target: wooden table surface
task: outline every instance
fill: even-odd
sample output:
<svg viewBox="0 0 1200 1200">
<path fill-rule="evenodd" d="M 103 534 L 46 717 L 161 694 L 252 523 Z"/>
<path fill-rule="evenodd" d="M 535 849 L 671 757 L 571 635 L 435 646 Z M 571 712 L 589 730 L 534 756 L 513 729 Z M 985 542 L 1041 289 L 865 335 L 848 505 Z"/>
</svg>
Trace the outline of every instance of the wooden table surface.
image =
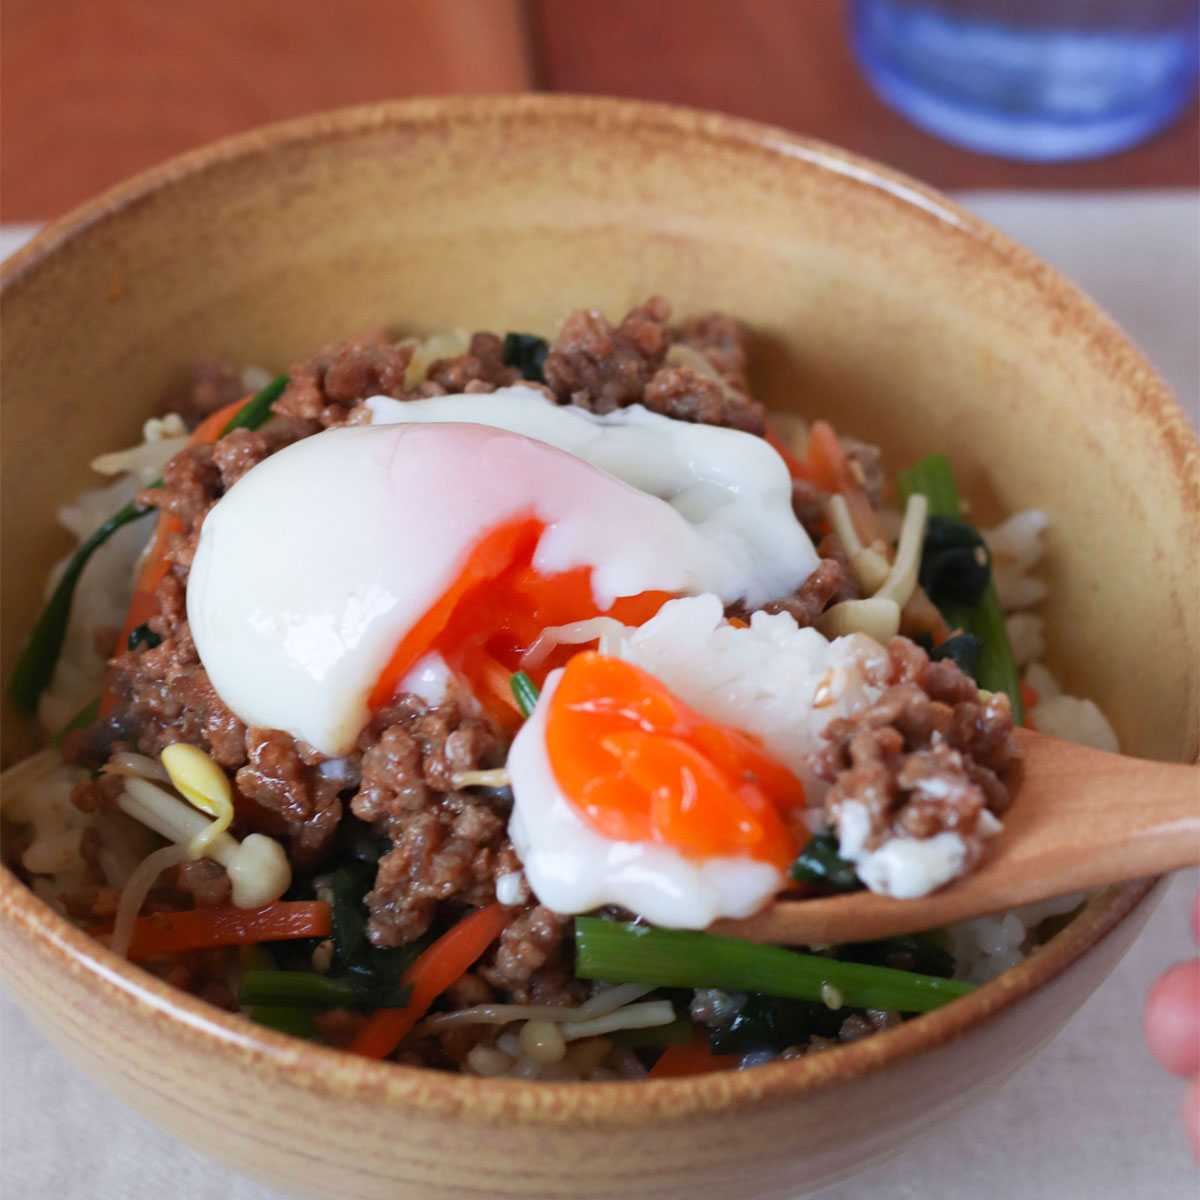
<svg viewBox="0 0 1200 1200">
<path fill-rule="evenodd" d="M 643 97 L 696 105 L 760 119 L 850 147 L 944 187 L 1098 188 L 1196 186 L 1200 181 L 1200 122 L 1195 105 L 1173 128 L 1135 150 L 1093 162 L 1052 165 L 1017 164 L 960 150 L 921 132 L 883 106 L 860 77 L 849 49 L 840 0 L 338 0 L 29 0 L 6 0 L 0 10 L 0 220 L 39 220 L 59 215 L 112 183 L 181 151 L 243 129 L 307 112 L 404 95 L 544 89 Z"/>
</svg>

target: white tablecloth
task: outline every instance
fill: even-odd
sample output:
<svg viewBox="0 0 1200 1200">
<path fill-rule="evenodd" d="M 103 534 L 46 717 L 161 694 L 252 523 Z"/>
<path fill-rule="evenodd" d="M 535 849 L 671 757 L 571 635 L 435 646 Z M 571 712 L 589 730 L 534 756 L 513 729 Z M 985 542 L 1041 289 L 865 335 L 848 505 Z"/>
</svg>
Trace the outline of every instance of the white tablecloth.
<svg viewBox="0 0 1200 1200">
<path fill-rule="evenodd" d="M 1196 1194 L 1197 1177 L 1176 1118 L 1183 1085 L 1158 1070 L 1140 1038 L 1140 1006 L 1149 984 L 1166 966 L 1192 953 L 1187 909 L 1198 884 L 1197 872 L 1187 872 L 1175 882 L 1142 936 L 1121 965 L 1046 1050 L 1000 1089 L 932 1138 L 826 1194 L 833 1200 L 1113 1200 L 1174 1200 Z M 107 1095 L 49 1046 L 5 996 L 0 1007 L 0 1186 L 6 1200 L 161 1200 L 285 1200 L 279 1193 L 236 1176 L 169 1137 Z M 964 202 L 1073 277 L 1112 313 L 1170 382 L 1194 419 L 1200 418 L 1200 205 L 1194 192 L 1096 195 L 972 194 Z M 0 230 L 0 258 L 11 251 L 27 231 Z"/>
</svg>

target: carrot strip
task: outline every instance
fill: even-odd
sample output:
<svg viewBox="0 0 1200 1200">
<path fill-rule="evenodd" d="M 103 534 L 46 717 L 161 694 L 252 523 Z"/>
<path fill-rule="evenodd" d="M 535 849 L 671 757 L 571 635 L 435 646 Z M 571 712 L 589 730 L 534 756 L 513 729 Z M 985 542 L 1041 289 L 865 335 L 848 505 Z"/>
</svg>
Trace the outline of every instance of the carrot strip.
<svg viewBox="0 0 1200 1200">
<path fill-rule="evenodd" d="M 811 477 L 824 491 L 843 494 L 859 490 L 859 484 L 852 472 L 845 452 L 831 425 L 827 421 L 817 420 L 811 428 L 806 458 L 806 467 Z"/>
<path fill-rule="evenodd" d="M 512 673 L 484 649 L 478 653 L 476 666 L 471 675 L 482 685 L 483 693 L 477 697 L 488 715 L 507 733 L 514 733 L 523 721 L 523 714 L 514 697 L 511 684 Z"/>
<path fill-rule="evenodd" d="M 779 454 L 793 479 L 808 480 L 812 478 L 809 470 L 805 464 L 772 430 L 768 429 L 764 435 L 765 440 Z"/>
<path fill-rule="evenodd" d="M 1034 730 L 1038 729 L 1033 718 L 1032 711 L 1037 705 L 1039 701 L 1039 693 L 1031 686 L 1021 679 L 1019 685 L 1024 711 L 1023 723 L 1025 727 Z"/>
<path fill-rule="evenodd" d="M 277 902 L 256 910 L 245 910 L 230 906 L 203 908 L 177 913 L 153 914 L 137 918 L 127 956 L 132 961 L 156 955 L 288 939 L 328 936 L 331 929 L 331 916 L 329 903 L 315 902 Z"/>
<path fill-rule="evenodd" d="M 651 1080 L 688 1077 L 736 1067 L 739 1061 L 737 1055 L 717 1055 L 712 1052 L 707 1037 L 698 1030 L 689 1044 L 669 1045 L 647 1075 Z"/>
<path fill-rule="evenodd" d="M 813 423 L 807 450 L 806 465 L 812 479 L 825 491 L 842 495 L 854 526 L 864 544 L 869 547 L 878 541 L 889 548 L 890 542 L 886 532 L 866 493 L 854 472 L 833 427 L 826 420 Z"/>
<path fill-rule="evenodd" d="M 511 912 L 499 903 L 471 913 L 425 950 L 401 977 L 400 986 L 411 984 L 413 989 L 406 1008 L 379 1009 L 372 1013 L 349 1046 L 350 1052 L 377 1059 L 386 1058 L 424 1014 L 435 999 L 466 972 L 500 934 L 511 918 Z"/>
<path fill-rule="evenodd" d="M 253 399 L 253 395 L 247 395 L 215 411 L 199 423 L 191 435 L 190 444 L 211 444 L 218 440 L 222 432 L 232 419 Z"/>
</svg>

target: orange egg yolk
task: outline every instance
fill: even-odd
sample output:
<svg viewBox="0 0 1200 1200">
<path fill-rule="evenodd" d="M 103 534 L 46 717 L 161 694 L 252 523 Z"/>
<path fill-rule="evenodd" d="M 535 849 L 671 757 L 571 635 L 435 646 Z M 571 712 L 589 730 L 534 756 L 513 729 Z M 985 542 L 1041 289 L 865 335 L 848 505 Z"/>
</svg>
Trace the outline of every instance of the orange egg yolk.
<svg viewBox="0 0 1200 1200">
<path fill-rule="evenodd" d="M 548 576 L 538 573 L 531 562 L 546 525 L 533 516 L 505 522 L 476 543 L 457 578 L 400 642 L 368 698 L 369 707 L 377 710 L 391 699 L 403 679 L 425 654 L 437 651 L 456 675 L 468 681 L 485 709 L 507 729 L 520 722 L 509 687 L 510 674 L 520 668 L 521 657 L 545 628 L 607 615 L 629 625 L 639 625 L 650 619 L 672 595 L 668 592 L 650 591 L 619 599 L 602 611 L 594 600 L 590 568 L 584 567 Z M 542 664 L 537 680 L 563 660 L 561 655 Z"/>
<path fill-rule="evenodd" d="M 550 764 L 560 790 L 594 829 L 615 841 L 666 843 L 690 857 L 749 856 L 786 870 L 800 849 L 785 817 L 805 802 L 802 782 L 768 756 L 751 736 L 711 721 L 687 706 L 652 675 L 625 661 L 588 650 L 571 657 L 548 705 L 545 740 Z"/>
</svg>

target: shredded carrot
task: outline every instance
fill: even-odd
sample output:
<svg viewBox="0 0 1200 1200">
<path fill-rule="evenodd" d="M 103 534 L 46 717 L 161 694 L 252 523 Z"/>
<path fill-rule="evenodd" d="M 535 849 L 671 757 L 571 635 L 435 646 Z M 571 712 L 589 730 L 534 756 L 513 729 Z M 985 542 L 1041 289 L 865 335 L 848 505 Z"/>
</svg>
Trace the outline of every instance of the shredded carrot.
<svg viewBox="0 0 1200 1200">
<path fill-rule="evenodd" d="M 140 917 L 136 921 L 127 956 L 132 961 L 156 955 L 288 939 L 328 936 L 331 929 L 330 907 L 326 902 L 309 902 L 277 902 L 256 910 L 247 910 L 229 906 L 196 909 L 178 913 L 161 913 Z"/>
<path fill-rule="evenodd" d="M 736 1055 L 717 1055 L 712 1052 L 707 1037 L 698 1030 L 691 1043 L 668 1046 L 648 1074 L 649 1079 L 679 1078 L 698 1075 L 736 1067 L 739 1060 Z"/>
<path fill-rule="evenodd" d="M 400 985 L 411 984 L 413 989 L 407 1007 L 380 1009 L 372 1013 L 348 1048 L 350 1052 L 381 1060 L 391 1054 L 436 998 L 462 976 L 500 934 L 511 918 L 511 912 L 499 903 L 471 913 L 425 950 L 401 977 Z"/>
<path fill-rule="evenodd" d="M 806 465 L 772 430 L 768 429 L 764 436 L 769 445 L 780 455 L 793 479 L 807 480 L 811 479 L 811 475 Z"/>
<path fill-rule="evenodd" d="M 479 698 L 483 707 L 504 731 L 511 733 L 517 729 L 523 720 L 523 714 L 514 696 L 511 683 L 512 672 L 486 651 L 481 650 L 478 657 L 476 677 L 483 686 L 483 691 Z"/>
<path fill-rule="evenodd" d="M 827 421 L 818 421 L 813 424 L 807 449 L 806 465 L 811 478 L 826 492 L 839 494 L 844 498 L 853 524 L 864 545 L 869 546 L 879 543 L 890 550 L 890 540 L 861 483 L 856 475 L 832 426 Z"/>
<path fill-rule="evenodd" d="M 827 421 L 817 420 L 811 428 L 806 457 L 806 465 L 809 476 L 826 492 L 844 494 L 859 489 L 858 481 L 853 474 L 843 448 L 832 426 Z"/>
<path fill-rule="evenodd" d="M 211 444 L 216 442 L 229 422 L 253 399 L 253 395 L 248 395 L 219 409 L 202 420 L 192 433 L 189 444 Z"/>
<path fill-rule="evenodd" d="M 117 644 L 118 652 L 125 650 L 131 633 L 159 613 L 155 594 L 168 569 L 166 554 L 171 535 L 182 530 L 181 520 L 164 511 L 160 511 L 153 541 L 144 561 Z M 248 396 L 221 408 L 204 419 L 193 432 L 188 445 L 210 444 L 216 441 L 227 424 L 253 397 Z M 115 706 L 117 700 L 109 681 L 101 698 L 99 712 L 101 716 L 107 715 Z"/>
</svg>

